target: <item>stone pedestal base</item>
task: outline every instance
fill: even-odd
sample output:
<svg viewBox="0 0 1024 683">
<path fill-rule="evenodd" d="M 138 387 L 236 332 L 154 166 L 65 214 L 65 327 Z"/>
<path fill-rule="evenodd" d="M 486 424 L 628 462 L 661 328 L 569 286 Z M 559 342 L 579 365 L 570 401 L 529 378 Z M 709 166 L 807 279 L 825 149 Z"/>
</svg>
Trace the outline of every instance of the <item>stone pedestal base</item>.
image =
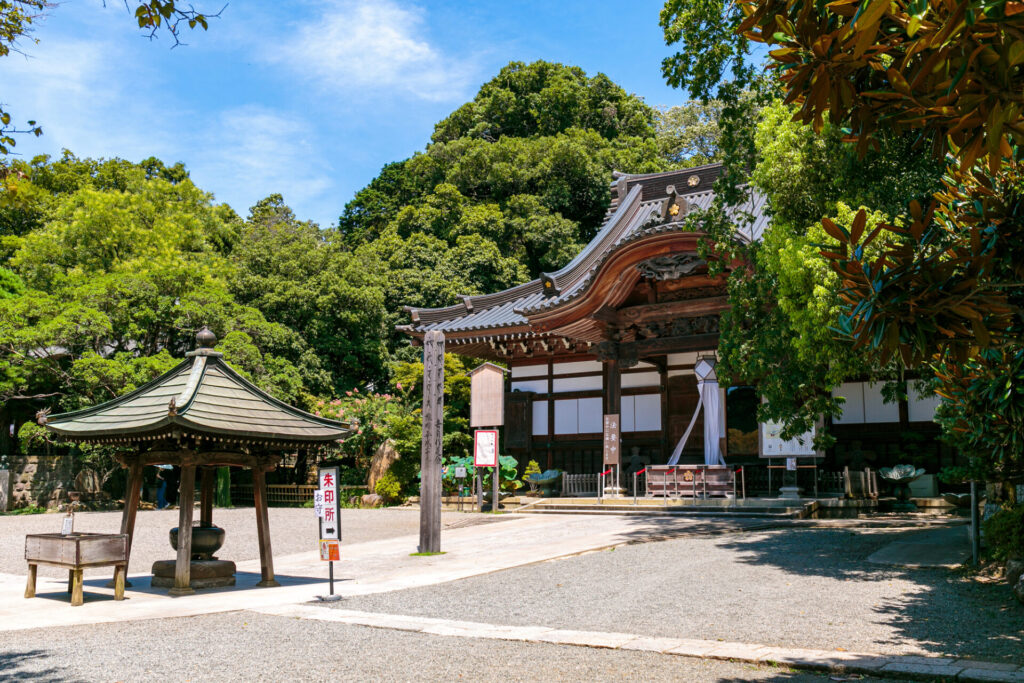
<svg viewBox="0 0 1024 683">
<path fill-rule="evenodd" d="M 606 486 L 603 491 L 604 497 L 611 498 L 623 498 L 625 495 L 625 489 L 621 487 L 611 486 Z"/>
<path fill-rule="evenodd" d="M 779 489 L 780 494 L 779 499 L 801 499 L 802 488 L 798 486 L 784 486 Z"/>
<path fill-rule="evenodd" d="M 236 566 L 234 562 L 221 560 L 192 560 L 190 564 L 190 588 L 195 589 L 234 586 Z M 153 578 L 151 584 L 155 587 L 174 588 L 175 560 L 155 561 L 152 567 Z"/>
</svg>

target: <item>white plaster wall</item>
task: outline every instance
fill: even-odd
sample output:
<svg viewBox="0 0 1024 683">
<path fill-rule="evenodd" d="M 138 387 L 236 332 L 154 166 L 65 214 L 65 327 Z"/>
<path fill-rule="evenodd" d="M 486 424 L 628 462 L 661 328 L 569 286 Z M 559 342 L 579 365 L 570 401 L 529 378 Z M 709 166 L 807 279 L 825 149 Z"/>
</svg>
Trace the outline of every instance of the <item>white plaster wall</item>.
<svg viewBox="0 0 1024 683">
<path fill-rule="evenodd" d="M 661 399 L 660 394 L 646 394 L 633 396 L 634 402 L 634 431 L 655 431 L 661 429 Z"/>
<path fill-rule="evenodd" d="M 834 424 L 860 424 L 864 423 L 864 404 L 863 383 L 859 382 L 844 383 L 832 391 L 833 397 L 841 396 L 846 399 L 843 408 L 843 414 L 839 417 L 834 419 Z"/>
<path fill-rule="evenodd" d="M 548 434 L 548 401 L 536 401 L 532 403 L 532 435 L 544 436 Z"/>
<path fill-rule="evenodd" d="M 572 374 L 586 372 L 595 372 L 600 373 L 602 370 L 602 364 L 598 361 L 576 361 L 570 362 L 555 363 L 553 367 L 553 371 L 555 375 L 564 374 Z"/>
<path fill-rule="evenodd" d="M 924 396 L 920 396 L 914 387 L 915 382 L 908 382 L 908 406 L 909 420 L 913 422 L 918 421 L 932 421 L 936 410 L 941 400 L 936 394 L 932 393 Z"/>
<path fill-rule="evenodd" d="M 621 375 L 621 386 L 623 389 L 641 387 L 659 387 L 660 379 L 658 372 L 645 372 L 643 373 L 630 373 Z"/>
<path fill-rule="evenodd" d="M 620 428 L 621 432 L 631 432 L 635 431 L 635 397 L 631 395 L 629 396 L 622 396 L 620 402 Z"/>
<path fill-rule="evenodd" d="M 576 434 L 578 425 L 578 400 L 574 399 L 554 400 L 555 434 Z"/>
<path fill-rule="evenodd" d="M 511 376 L 513 379 L 527 377 L 547 376 L 547 363 L 542 364 L 519 366 L 514 366 L 510 368 Z"/>
<path fill-rule="evenodd" d="M 547 393 L 548 387 L 548 379 L 538 379 L 536 380 L 513 381 L 511 384 L 511 391 L 530 391 L 540 393 Z"/>
<path fill-rule="evenodd" d="M 603 386 L 602 377 L 598 376 L 586 377 L 561 378 L 555 377 L 553 380 L 553 392 L 559 392 L 595 390 L 601 390 Z"/>
<path fill-rule="evenodd" d="M 899 408 L 898 403 L 884 403 L 882 395 L 883 382 L 864 383 L 864 422 L 869 423 L 887 423 L 899 421 Z"/>
<path fill-rule="evenodd" d="M 603 431 L 603 413 L 602 398 L 599 397 L 578 399 L 578 434 L 600 433 Z"/>
<path fill-rule="evenodd" d="M 678 353 L 668 354 L 667 358 L 669 365 L 691 365 L 695 364 L 698 353 L 696 352 L 687 352 L 685 353 Z"/>
</svg>

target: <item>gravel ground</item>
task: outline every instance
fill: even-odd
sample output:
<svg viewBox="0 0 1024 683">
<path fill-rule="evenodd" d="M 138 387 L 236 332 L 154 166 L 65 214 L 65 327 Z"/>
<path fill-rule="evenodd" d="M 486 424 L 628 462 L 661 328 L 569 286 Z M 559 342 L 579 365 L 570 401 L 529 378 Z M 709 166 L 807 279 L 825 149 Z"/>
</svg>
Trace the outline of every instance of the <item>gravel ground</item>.
<svg viewBox="0 0 1024 683">
<path fill-rule="evenodd" d="M 347 599 L 335 604 L 340 608 L 487 622 L 634 633 L 644 635 L 712 639 L 820 649 L 842 649 L 889 654 L 942 654 L 1024 663 L 1024 611 L 1004 585 L 979 583 L 947 570 L 909 570 L 868 565 L 863 559 L 885 544 L 901 538 L 901 531 L 792 529 L 639 544 L 517 568 L 436 586 Z"/>
<path fill-rule="evenodd" d="M 434 681 L 463 679 L 477 681 L 556 681 L 667 680 L 685 682 L 736 681 L 823 682 L 828 677 L 776 668 L 648 653 L 605 650 L 580 647 L 500 641 L 480 641 L 261 615 L 245 611 L 199 617 L 142 621 L 0 634 L 0 681 L 309 681 L 332 680 Z"/>
<path fill-rule="evenodd" d="M 342 509 L 343 546 L 418 533 L 419 525 L 419 511 L 414 509 L 387 508 L 370 510 Z M 178 525 L 178 510 L 138 511 L 129 573 L 147 572 L 155 560 L 174 559 L 174 551 L 169 544 L 168 530 Z M 60 530 L 62 514 L 39 514 L 35 515 L 0 515 L 0 572 L 25 575 L 24 534 L 56 532 Z M 299 508 L 270 508 L 269 513 L 273 553 L 277 557 L 316 549 L 317 529 L 312 509 Z M 259 558 L 254 508 L 214 509 L 213 522 L 226 530 L 225 544 L 217 554 L 219 558 L 239 561 Z M 121 512 L 78 512 L 75 517 L 75 531 L 113 533 L 120 532 Z M 487 514 L 443 513 L 442 522 L 447 527 L 496 522 L 503 518 Z M 66 576 L 66 571 L 58 568 L 39 566 L 40 576 Z M 109 568 L 86 570 L 86 577 L 110 574 Z M 198 507 L 194 517 L 198 521 Z"/>
</svg>

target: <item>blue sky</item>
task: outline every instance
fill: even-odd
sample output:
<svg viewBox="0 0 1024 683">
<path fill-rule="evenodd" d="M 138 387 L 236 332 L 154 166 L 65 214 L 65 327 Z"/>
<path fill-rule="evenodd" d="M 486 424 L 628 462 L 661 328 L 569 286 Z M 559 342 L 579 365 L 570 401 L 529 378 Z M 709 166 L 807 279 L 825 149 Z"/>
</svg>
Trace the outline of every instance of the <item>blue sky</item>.
<svg viewBox="0 0 1024 683">
<path fill-rule="evenodd" d="M 34 117 L 44 128 L 43 138 L 20 138 L 15 152 L 26 157 L 68 148 L 80 156 L 122 157 L 135 161 L 153 155 L 169 162 L 184 161 L 196 183 L 244 215 L 255 200 L 279 191 L 301 218 L 313 219 L 325 227 L 335 223 L 345 203 L 388 162 L 405 158 L 426 146 L 434 123 L 467 100 L 508 61 L 543 59 L 581 66 L 591 75 L 600 71 L 653 105 L 678 105 L 685 95 L 665 85 L 660 75 L 660 60 L 669 53 L 657 23 L 662 3 L 655 0 L 607 1 L 558 0 L 515 2 L 352 0 L 232 2 L 206 32 L 185 35 L 187 45 L 172 50 L 166 36 L 151 42 L 140 35 L 123 3 L 114 0 L 63 0 L 36 29 L 37 44 L 23 46 L 28 58 L 13 54 L 3 60 L 3 101 L 18 122 Z M 216 11 L 221 0 L 195 0 L 197 8 Z"/>
</svg>

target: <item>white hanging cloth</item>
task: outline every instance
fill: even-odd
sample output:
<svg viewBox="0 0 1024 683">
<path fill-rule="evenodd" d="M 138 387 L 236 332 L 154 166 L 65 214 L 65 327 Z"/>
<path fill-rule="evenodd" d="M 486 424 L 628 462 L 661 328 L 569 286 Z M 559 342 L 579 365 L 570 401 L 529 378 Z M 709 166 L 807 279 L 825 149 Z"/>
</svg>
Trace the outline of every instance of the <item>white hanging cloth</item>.
<svg viewBox="0 0 1024 683">
<path fill-rule="evenodd" d="M 693 415 L 687 428 L 671 454 L 667 464 L 672 465 L 678 464 L 679 459 L 701 409 L 703 401 L 703 397 L 699 392 L 699 399 Z"/>
<path fill-rule="evenodd" d="M 698 389 L 701 395 L 701 401 L 705 406 L 704 434 L 705 465 L 726 465 L 725 461 L 720 448 L 722 413 L 719 386 L 717 381 L 709 379 L 698 383 Z"/>
<path fill-rule="evenodd" d="M 702 407 L 706 404 L 704 426 L 704 441 L 705 465 L 722 465 L 726 464 L 719 445 L 721 413 L 720 396 L 718 383 L 714 380 L 698 380 L 698 392 L 699 400 L 689 424 L 686 430 L 671 454 L 667 465 L 677 465 Z"/>
</svg>

